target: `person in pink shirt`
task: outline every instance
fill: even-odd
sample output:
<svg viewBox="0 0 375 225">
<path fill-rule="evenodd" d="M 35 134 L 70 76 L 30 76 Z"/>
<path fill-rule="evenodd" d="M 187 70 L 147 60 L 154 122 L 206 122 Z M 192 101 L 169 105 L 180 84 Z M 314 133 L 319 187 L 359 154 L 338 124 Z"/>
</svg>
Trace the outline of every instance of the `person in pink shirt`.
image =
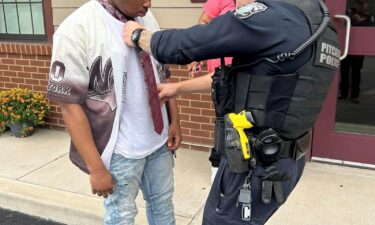
<svg viewBox="0 0 375 225">
<path fill-rule="evenodd" d="M 208 0 L 204 5 L 202 15 L 201 15 L 199 23 L 208 23 L 214 18 L 223 14 L 224 14 L 229 11 L 235 9 L 236 3 L 235 5 L 235 0 Z M 220 66 L 220 59 L 214 59 L 210 60 L 207 60 L 207 66 L 208 72 L 214 72 L 215 68 Z M 225 63 L 227 64 L 231 64 L 232 62 L 232 58 L 230 57 L 226 57 L 225 59 Z M 203 21 L 205 22 L 201 22 L 201 20 Z"/>
<path fill-rule="evenodd" d="M 236 5 L 236 0 L 207 0 L 203 7 L 203 11 L 199 19 L 198 24 L 207 24 L 214 18 L 235 9 Z M 209 159 L 211 162 L 212 168 L 211 181 L 212 183 L 216 175 L 220 161 L 220 156 L 213 147 Z M 214 72 L 215 68 L 220 66 L 220 59 L 211 59 L 207 61 L 207 69 L 209 73 Z M 201 64 L 200 62 L 194 62 L 188 65 L 188 70 L 192 77 L 193 75 L 200 72 Z M 225 57 L 225 64 L 232 64 L 232 57 Z"/>
<path fill-rule="evenodd" d="M 214 18 L 218 16 L 222 15 L 231 10 L 235 10 L 236 4 L 235 0 L 207 0 L 203 7 L 203 11 L 199 19 L 198 24 L 207 24 Z M 214 72 L 215 68 L 220 66 L 220 59 L 210 59 L 212 60 L 207 60 L 207 69 L 209 73 Z M 198 72 L 200 71 L 200 62 L 194 62 L 188 65 L 188 70 L 191 75 L 194 76 L 195 71 Z M 227 64 L 231 64 L 232 62 L 232 58 L 230 57 L 226 57 L 225 59 L 225 63 Z"/>
</svg>

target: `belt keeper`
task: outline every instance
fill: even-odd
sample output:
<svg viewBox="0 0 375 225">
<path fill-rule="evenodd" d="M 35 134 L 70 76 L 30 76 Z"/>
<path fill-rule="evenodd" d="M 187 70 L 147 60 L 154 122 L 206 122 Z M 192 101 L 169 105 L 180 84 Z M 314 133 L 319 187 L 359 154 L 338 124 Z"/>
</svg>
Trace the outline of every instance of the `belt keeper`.
<svg viewBox="0 0 375 225">
<path fill-rule="evenodd" d="M 297 161 L 298 160 L 303 157 L 306 153 L 307 152 L 301 152 L 299 149 L 298 144 L 295 140 L 294 144 L 294 148 L 293 159 Z"/>
<path fill-rule="evenodd" d="M 292 159 L 297 160 L 298 156 L 298 151 L 297 146 L 298 146 L 296 141 L 293 141 L 293 145 L 292 149 L 293 149 L 292 155 Z"/>
</svg>

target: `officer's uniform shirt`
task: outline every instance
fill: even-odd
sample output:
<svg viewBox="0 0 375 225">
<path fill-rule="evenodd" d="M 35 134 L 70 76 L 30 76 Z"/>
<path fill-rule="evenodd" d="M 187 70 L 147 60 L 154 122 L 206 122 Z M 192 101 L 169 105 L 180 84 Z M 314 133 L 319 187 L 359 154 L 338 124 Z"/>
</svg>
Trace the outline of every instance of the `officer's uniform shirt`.
<svg viewBox="0 0 375 225">
<path fill-rule="evenodd" d="M 152 36 L 151 45 L 152 54 L 160 63 L 185 64 L 196 61 L 227 56 L 234 56 L 233 65 L 240 65 L 258 60 L 264 58 L 273 58 L 278 54 L 292 51 L 307 40 L 311 35 L 311 31 L 306 18 L 301 10 L 294 6 L 273 0 L 262 0 L 256 2 L 247 4 L 214 19 L 208 25 L 197 25 L 188 29 L 174 30 L 169 30 L 157 32 Z M 249 72 L 252 74 L 263 74 L 268 75 L 294 72 L 306 62 L 312 54 L 309 48 L 294 60 L 276 64 L 264 61 L 252 67 Z"/>
</svg>

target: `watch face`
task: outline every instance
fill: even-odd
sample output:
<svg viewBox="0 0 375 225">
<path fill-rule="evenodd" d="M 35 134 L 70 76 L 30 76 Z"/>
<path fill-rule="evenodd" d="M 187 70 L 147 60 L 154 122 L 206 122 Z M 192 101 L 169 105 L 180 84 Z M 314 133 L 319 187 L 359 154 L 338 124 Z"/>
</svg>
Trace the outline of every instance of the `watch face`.
<svg viewBox="0 0 375 225">
<path fill-rule="evenodd" d="M 139 32 L 136 30 L 134 30 L 131 36 L 131 40 L 133 43 L 134 45 L 135 43 L 137 40 L 136 41 Z"/>
<path fill-rule="evenodd" d="M 139 43 L 140 35 L 143 30 L 142 28 L 138 28 L 134 30 L 131 36 L 131 40 L 134 46 L 139 48 L 138 41 Z"/>
</svg>

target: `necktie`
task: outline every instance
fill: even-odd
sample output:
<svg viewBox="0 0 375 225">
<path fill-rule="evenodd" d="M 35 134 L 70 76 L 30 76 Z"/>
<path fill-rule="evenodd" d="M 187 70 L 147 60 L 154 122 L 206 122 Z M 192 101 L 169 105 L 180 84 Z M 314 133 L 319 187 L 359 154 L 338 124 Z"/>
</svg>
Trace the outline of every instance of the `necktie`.
<svg viewBox="0 0 375 225">
<path fill-rule="evenodd" d="M 154 130 L 160 135 L 162 131 L 164 126 L 161 111 L 161 107 L 160 100 L 158 96 L 156 83 L 155 79 L 154 72 L 151 61 L 150 55 L 144 51 L 140 50 L 138 51 L 140 60 L 144 73 L 145 77 L 145 81 L 147 85 L 150 109 L 151 109 L 151 114 L 154 126 Z"/>
<path fill-rule="evenodd" d="M 145 77 L 145 81 L 147 85 L 148 96 L 149 100 L 149 104 L 154 127 L 154 130 L 160 135 L 162 131 L 164 126 L 161 110 L 160 100 L 158 96 L 156 82 L 151 60 L 150 55 L 141 49 L 137 49 L 141 65 L 144 72 Z M 109 13 L 116 18 L 123 22 L 127 21 L 126 17 L 118 10 L 111 5 L 107 0 L 99 0 L 99 1 L 107 11 Z"/>
</svg>

